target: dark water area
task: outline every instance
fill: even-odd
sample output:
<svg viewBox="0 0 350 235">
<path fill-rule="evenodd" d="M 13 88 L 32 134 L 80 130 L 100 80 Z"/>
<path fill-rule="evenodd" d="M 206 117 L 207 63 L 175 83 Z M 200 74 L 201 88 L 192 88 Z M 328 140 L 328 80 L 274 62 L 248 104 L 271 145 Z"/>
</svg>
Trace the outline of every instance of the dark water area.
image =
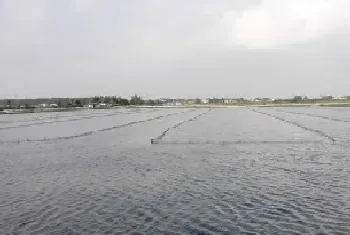
<svg viewBox="0 0 350 235">
<path fill-rule="evenodd" d="M 350 108 L 261 108 L 177 109 L 126 109 L 89 111 L 70 113 L 48 114 L 0 115 L 0 234 L 349 234 L 350 228 Z M 157 140 L 154 145 L 149 143 L 152 138 Z"/>
</svg>

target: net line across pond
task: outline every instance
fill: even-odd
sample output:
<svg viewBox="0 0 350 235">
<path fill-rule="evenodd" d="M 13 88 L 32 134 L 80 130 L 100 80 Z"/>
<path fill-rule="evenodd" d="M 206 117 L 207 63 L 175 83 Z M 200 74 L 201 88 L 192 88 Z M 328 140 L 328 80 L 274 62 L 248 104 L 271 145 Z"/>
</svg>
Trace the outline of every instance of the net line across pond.
<svg viewBox="0 0 350 235">
<path fill-rule="evenodd" d="M 150 144 L 157 145 L 275 145 L 279 144 L 283 145 L 312 144 L 327 144 L 327 142 L 326 141 L 318 140 L 219 140 L 172 140 L 152 139 Z"/>
<path fill-rule="evenodd" d="M 113 126 L 104 128 L 102 129 L 80 133 L 73 135 L 68 136 L 52 137 L 37 139 L 33 139 L 29 138 L 25 139 L 9 140 L 1 140 L 0 138 L 0 144 L 19 144 L 25 142 L 44 142 L 48 141 L 65 140 L 75 139 L 77 138 L 89 136 L 94 134 L 95 133 L 110 131 L 117 129 L 125 128 L 128 127 L 132 126 L 136 124 L 145 123 L 153 121 L 172 116 L 179 115 L 190 112 L 192 112 L 196 109 L 191 109 L 185 111 L 173 113 L 166 114 L 149 118 L 148 119 L 130 122 L 123 124 Z"/>
<path fill-rule="evenodd" d="M 191 122 L 196 120 L 203 115 L 204 115 L 212 111 L 213 110 L 212 108 L 207 111 L 199 114 L 194 117 L 183 121 L 178 123 L 162 132 L 158 137 L 150 139 L 152 145 L 158 142 L 163 140 L 163 139 L 167 134 L 169 131 L 177 128 L 186 123 Z"/>
</svg>

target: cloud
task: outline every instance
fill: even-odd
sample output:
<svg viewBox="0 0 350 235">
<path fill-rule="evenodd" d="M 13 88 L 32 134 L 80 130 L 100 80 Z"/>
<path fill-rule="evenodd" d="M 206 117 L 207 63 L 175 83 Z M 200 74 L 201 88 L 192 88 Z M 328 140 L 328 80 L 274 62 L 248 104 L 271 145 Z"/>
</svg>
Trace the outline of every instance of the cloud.
<svg viewBox="0 0 350 235">
<path fill-rule="evenodd" d="M 348 63 L 350 56 L 348 43 L 350 35 L 342 34 L 341 38 L 334 34 L 347 30 L 349 19 L 349 0 L 337 0 L 337 4 L 323 0 L 285 0 L 281 1 L 263 0 L 218 0 L 214 2 L 209 0 L 196 0 L 192 1 L 154 0 L 145 1 L 81 0 L 51 1 L 47 0 L 0 0 L 0 62 L 3 66 L 0 72 L 0 92 L 3 96 L 15 94 L 38 96 L 50 94 L 63 95 L 88 95 L 118 92 L 127 96 L 131 93 L 161 95 L 201 96 L 226 95 L 231 96 L 252 95 L 256 96 L 279 95 L 304 92 L 325 93 L 346 91 L 350 81 L 347 77 L 349 73 Z M 279 48 L 274 50 L 246 50 L 242 45 L 251 48 Z M 296 45 L 279 49 L 280 45 Z M 334 84 L 328 90 L 323 87 L 329 84 Z M 84 89 L 75 89 L 84 83 Z M 298 85 L 304 79 L 303 86 Z M 133 86 L 146 83 L 144 86 Z M 186 90 L 182 85 L 187 83 Z"/>
<path fill-rule="evenodd" d="M 0 9 L 1 13 L 6 15 L 6 19 L 9 20 L 20 21 L 23 23 L 36 22 L 44 20 L 46 18 L 47 14 L 48 1 L 44 0 L 29 1 L 15 0 L 3 0 L 2 5 L 3 10 Z"/>
<path fill-rule="evenodd" d="M 0 3 L 0 15 L 3 19 L 0 18 L 0 23 L 3 22 L 0 25 L 0 31 L 2 35 L 0 38 L 0 48 L 2 43 L 6 46 L 12 45 L 16 46 L 24 42 L 37 42 L 40 33 L 42 35 L 42 30 L 46 24 L 46 20 L 48 19 L 50 14 L 49 7 L 49 2 L 45 0 L 28 1 L 14 0 L 5 0 Z"/>
<path fill-rule="evenodd" d="M 278 0 L 263 0 L 260 5 L 246 9 L 237 17 L 233 21 L 232 33 L 234 42 L 244 45 L 250 48 L 268 48 L 276 46 L 310 41 L 339 31 L 346 30 L 350 22 L 350 1 L 346 0 L 339 0 L 335 1 L 327 0 L 286 0 L 282 1 Z"/>
<path fill-rule="evenodd" d="M 93 11 L 95 7 L 99 4 L 100 1 L 92 0 L 72 0 L 72 4 L 74 8 L 75 11 L 80 12 L 89 12 Z"/>
</svg>

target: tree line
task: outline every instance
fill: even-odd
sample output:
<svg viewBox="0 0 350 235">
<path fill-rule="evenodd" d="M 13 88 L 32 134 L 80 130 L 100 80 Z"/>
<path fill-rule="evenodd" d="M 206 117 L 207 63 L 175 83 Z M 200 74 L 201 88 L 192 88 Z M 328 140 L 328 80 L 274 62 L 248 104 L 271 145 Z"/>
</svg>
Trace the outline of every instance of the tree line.
<svg viewBox="0 0 350 235">
<path fill-rule="evenodd" d="M 96 96 L 92 98 L 91 97 L 90 103 L 93 104 L 107 104 L 119 106 L 139 105 L 160 105 L 161 103 L 161 101 L 157 99 L 158 100 L 153 100 L 151 99 L 145 100 L 141 97 L 137 95 L 135 95 L 128 99 L 120 97 L 110 96 Z"/>
</svg>

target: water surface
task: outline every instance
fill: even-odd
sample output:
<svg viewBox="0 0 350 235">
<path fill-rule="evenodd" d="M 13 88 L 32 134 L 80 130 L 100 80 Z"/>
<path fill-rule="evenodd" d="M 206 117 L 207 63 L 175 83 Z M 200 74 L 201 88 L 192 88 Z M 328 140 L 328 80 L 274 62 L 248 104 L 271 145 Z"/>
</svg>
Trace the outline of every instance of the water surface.
<svg viewBox="0 0 350 235">
<path fill-rule="evenodd" d="M 0 116 L 0 234 L 212 234 L 347 234 L 350 229 L 350 148 L 350 109 L 304 108 L 229 108 L 211 110 L 203 109 L 129 109 L 51 114 L 44 114 L 39 120 L 33 114 Z M 161 137 L 156 145 L 150 145 L 150 139 Z"/>
</svg>

